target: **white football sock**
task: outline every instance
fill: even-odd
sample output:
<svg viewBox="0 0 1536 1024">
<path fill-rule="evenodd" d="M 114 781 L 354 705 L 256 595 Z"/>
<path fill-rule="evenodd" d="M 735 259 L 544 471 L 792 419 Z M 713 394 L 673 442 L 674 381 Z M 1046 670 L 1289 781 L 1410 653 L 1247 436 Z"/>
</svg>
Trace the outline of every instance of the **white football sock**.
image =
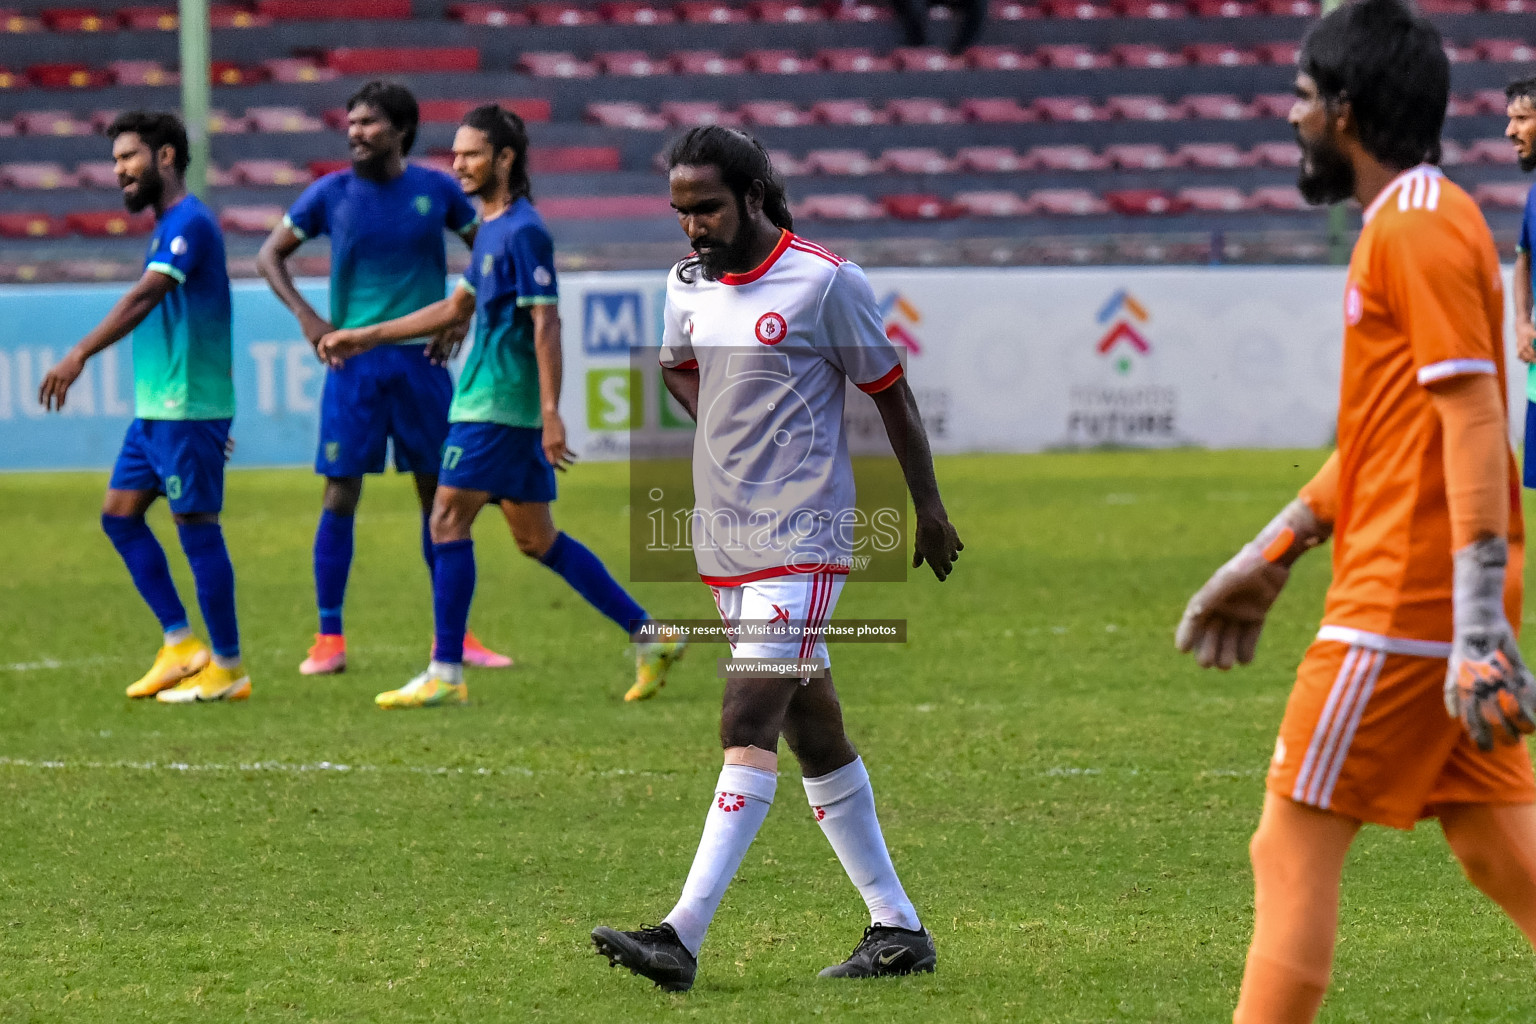
<svg viewBox="0 0 1536 1024">
<path fill-rule="evenodd" d="M 710 923 L 729 883 L 766 817 L 775 793 L 777 773 L 738 764 L 726 764 L 717 781 L 716 793 L 707 815 L 698 850 L 678 903 L 663 921 L 673 927 L 682 942 L 693 955 L 697 956 Z"/>
<path fill-rule="evenodd" d="M 241 665 L 241 658 L 238 654 L 231 657 L 212 654 L 212 662 L 218 667 L 228 670 L 239 668 Z"/>
<path fill-rule="evenodd" d="M 443 682 L 456 685 L 463 682 L 463 667 L 461 663 L 450 663 L 433 660 L 429 663 L 429 676 Z"/>
<path fill-rule="evenodd" d="M 172 630 L 164 631 L 164 645 L 168 647 L 176 645 L 192 637 L 192 632 L 189 626 L 185 626 Z"/>
<path fill-rule="evenodd" d="M 879 825 L 869 778 L 861 758 L 856 758 L 853 762 L 824 776 L 803 779 L 805 791 L 823 831 L 848 875 L 865 900 L 871 915 L 871 922 L 912 930 L 920 928 L 919 919 L 896 874 Z"/>
</svg>

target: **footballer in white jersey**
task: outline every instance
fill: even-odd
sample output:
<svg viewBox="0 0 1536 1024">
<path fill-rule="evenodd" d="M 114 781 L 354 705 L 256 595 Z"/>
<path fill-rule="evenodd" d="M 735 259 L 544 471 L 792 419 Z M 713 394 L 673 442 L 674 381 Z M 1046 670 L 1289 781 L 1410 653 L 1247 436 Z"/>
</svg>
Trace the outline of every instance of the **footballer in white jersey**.
<svg viewBox="0 0 1536 1024">
<path fill-rule="evenodd" d="M 693 456 L 695 552 L 700 575 L 711 588 L 733 644 L 720 721 L 724 760 L 696 857 L 677 904 L 659 926 L 628 931 L 597 927 L 592 938 L 601 955 L 673 992 L 692 987 L 704 933 L 776 794 L 778 741 L 782 735 L 799 762 L 811 810 L 870 911 L 871 924 L 849 958 L 822 971 L 828 977 L 864 977 L 933 971 L 935 947 L 896 875 L 880 829 L 867 770 L 846 735 L 819 631 L 829 618 L 849 569 L 855 520 L 853 474 L 842 424 L 847 382 L 872 395 L 917 509 L 913 567 L 927 561 L 940 581 L 948 576 L 962 546 L 939 497 L 928 441 L 895 350 L 886 338 L 873 293 L 861 269 L 794 234 L 782 182 L 760 144 L 741 131 L 711 125 L 689 131 L 669 151 L 671 200 L 694 250 L 670 275 L 661 363 L 665 383 L 698 423 Z M 748 620 L 787 622 L 799 628 L 782 639 L 756 639 L 742 631 Z"/>
</svg>

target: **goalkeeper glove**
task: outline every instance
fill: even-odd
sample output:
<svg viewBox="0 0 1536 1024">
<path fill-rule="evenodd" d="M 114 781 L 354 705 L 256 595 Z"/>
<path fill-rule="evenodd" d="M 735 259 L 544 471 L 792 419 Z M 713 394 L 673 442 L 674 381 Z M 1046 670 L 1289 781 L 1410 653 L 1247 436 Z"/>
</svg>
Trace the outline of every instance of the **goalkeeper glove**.
<svg viewBox="0 0 1536 1024">
<path fill-rule="evenodd" d="M 1459 720 L 1480 749 L 1491 750 L 1495 743 L 1513 744 L 1524 734 L 1536 731 L 1536 681 L 1525 667 L 1503 604 L 1508 545 L 1503 537 L 1490 537 L 1471 543 L 1454 553 L 1453 615 L 1454 627 L 1453 642 L 1444 689 L 1447 712 Z"/>
</svg>

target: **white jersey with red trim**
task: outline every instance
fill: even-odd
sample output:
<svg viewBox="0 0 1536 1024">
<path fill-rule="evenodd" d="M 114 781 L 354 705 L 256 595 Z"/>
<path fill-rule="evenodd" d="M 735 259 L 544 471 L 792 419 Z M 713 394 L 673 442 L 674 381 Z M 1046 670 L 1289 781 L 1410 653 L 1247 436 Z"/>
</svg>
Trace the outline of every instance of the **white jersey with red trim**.
<svg viewBox="0 0 1536 1024">
<path fill-rule="evenodd" d="M 675 270 L 669 275 L 661 365 L 699 370 L 700 384 L 693 461 L 694 504 L 692 534 L 699 574 L 707 582 L 722 587 L 781 575 L 849 571 L 858 519 L 853 475 L 844 428 L 845 380 L 872 394 L 892 385 L 903 373 L 896 349 L 887 338 L 874 294 L 861 268 L 785 230 L 771 255 L 752 272 L 709 280 L 694 266 L 685 281 Z"/>
</svg>

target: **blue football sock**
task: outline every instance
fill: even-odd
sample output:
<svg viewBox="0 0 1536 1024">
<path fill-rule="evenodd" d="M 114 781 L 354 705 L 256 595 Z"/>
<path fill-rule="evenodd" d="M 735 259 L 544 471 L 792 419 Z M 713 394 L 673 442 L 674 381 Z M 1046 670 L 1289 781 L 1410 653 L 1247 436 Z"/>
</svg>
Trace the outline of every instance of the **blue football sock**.
<svg viewBox="0 0 1536 1024">
<path fill-rule="evenodd" d="M 434 545 L 433 596 L 434 600 L 435 636 L 433 660 L 451 664 L 462 664 L 464 638 L 467 627 L 467 619 L 476 583 L 476 569 L 472 538 Z"/>
<path fill-rule="evenodd" d="M 354 545 L 353 533 L 354 517 L 323 510 L 316 533 L 313 550 L 313 569 L 319 615 L 319 632 L 328 635 L 340 635 L 344 632 L 342 612 Z"/>
<path fill-rule="evenodd" d="M 630 634 L 648 619 L 647 614 L 611 575 L 601 561 L 588 548 L 561 531 L 555 541 L 540 561 L 559 575 L 595 608 Z"/>
<path fill-rule="evenodd" d="M 136 587 L 160 623 L 163 632 L 187 628 L 188 618 L 171 576 L 164 550 L 142 516 L 123 517 L 102 513 L 101 526 L 125 563 Z"/>
<path fill-rule="evenodd" d="M 215 656 L 230 659 L 239 658 L 240 648 L 235 602 L 235 577 L 220 525 L 215 522 L 182 524 L 178 526 L 182 547 L 188 559 L 196 586 L 199 604 L 209 633 L 210 645 Z"/>
<path fill-rule="evenodd" d="M 429 580 L 435 578 L 435 547 L 431 538 L 430 527 L 430 512 L 423 511 L 421 519 L 421 544 L 422 554 L 429 572 Z"/>
</svg>

